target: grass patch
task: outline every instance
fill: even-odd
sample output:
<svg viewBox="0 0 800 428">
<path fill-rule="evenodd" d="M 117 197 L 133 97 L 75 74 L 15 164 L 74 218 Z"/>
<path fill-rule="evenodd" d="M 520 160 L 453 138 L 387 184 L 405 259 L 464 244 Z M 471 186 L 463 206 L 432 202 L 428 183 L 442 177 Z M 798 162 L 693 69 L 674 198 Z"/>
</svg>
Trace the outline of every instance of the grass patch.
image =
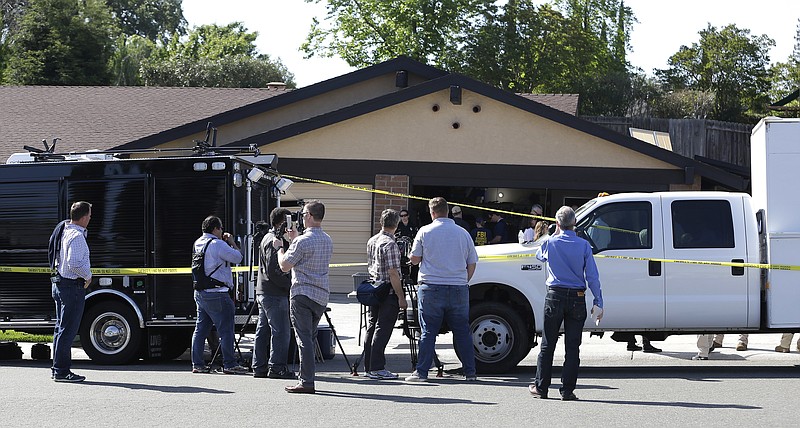
<svg viewBox="0 0 800 428">
<path fill-rule="evenodd" d="M 34 334 L 19 332 L 12 330 L 7 330 L 3 331 L 0 331 L 0 341 L 24 342 L 28 342 L 39 343 L 43 342 L 45 343 L 52 342 L 54 336 L 50 335 Z"/>
</svg>

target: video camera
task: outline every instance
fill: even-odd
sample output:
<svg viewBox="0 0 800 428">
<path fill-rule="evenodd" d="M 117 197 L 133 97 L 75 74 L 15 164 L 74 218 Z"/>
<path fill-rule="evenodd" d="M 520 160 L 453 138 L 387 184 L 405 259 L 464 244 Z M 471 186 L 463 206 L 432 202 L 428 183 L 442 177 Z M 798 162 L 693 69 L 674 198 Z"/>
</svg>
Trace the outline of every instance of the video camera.
<svg viewBox="0 0 800 428">
<path fill-rule="evenodd" d="M 282 239 L 287 230 L 291 227 L 295 227 L 295 223 L 298 232 L 301 233 L 303 232 L 305 228 L 303 220 L 302 209 L 304 205 L 304 200 L 298 200 L 297 202 L 300 209 L 296 211 L 292 212 L 288 215 L 286 215 L 286 220 L 280 227 L 276 234 L 279 239 Z"/>
</svg>

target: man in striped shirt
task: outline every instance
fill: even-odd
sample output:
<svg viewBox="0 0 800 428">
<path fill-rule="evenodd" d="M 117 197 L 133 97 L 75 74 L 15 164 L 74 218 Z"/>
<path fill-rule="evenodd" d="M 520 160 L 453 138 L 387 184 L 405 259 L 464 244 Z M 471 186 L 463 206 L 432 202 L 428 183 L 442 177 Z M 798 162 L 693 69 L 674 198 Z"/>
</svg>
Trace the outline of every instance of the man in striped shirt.
<svg viewBox="0 0 800 428">
<path fill-rule="evenodd" d="M 56 321 L 53 340 L 53 354 L 52 377 L 56 382 L 82 382 L 86 378 L 71 372 L 71 346 L 80 326 L 85 304 L 85 290 L 91 282 L 90 255 L 86 239 L 87 227 L 91 219 L 91 203 L 80 201 L 72 204 L 70 211 L 70 221 L 65 224 L 61 238 L 60 250 L 56 256 L 56 266 L 59 274 L 52 279 L 52 294 L 56 307 Z"/>
<path fill-rule="evenodd" d="M 288 393 L 315 393 L 315 339 L 319 322 L 327 306 L 329 297 L 329 266 L 333 250 L 332 238 L 323 231 L 321 225 L 325 212 L 325 206 L 316 199 L 305 203 L 302 211 L 303 221 L 306 226 L 304 233 L 300 236 L 294 226 L 284 234 L 292 241 L 288 249 L 284 251 L 282 241 L 276 238 L 273 242 L 273 246 L 278 249 L 279 265 L 284 272 L 292 271 L 292 282 L 290 290 L 290 316 L 300 351 L 300 366 L 299 381 L 296 385 L 284 387 Z"/>
</svg>

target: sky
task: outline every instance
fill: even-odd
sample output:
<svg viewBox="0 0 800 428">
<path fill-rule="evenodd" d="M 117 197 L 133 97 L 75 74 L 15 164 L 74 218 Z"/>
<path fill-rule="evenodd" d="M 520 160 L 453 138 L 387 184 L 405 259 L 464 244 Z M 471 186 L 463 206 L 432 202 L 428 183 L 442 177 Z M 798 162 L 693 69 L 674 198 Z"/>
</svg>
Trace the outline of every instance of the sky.
<svg viewBox="0 0 800 428">
<path fill-rule="evenodd" d="M 631 7 L 638 20 L 633 28 L 631 36 L 632 51 L 628 54 L 629 63 L 651 75 L 656 68 L 667 69 L 667 59 L 683 45 L 689 46 L 699 40 L 699 31 L 705 29 L 709 23 L 718 28 L 731 24 L 751 31 L 751 35 L 767 35 L 777 43 L 770 51 L 770 62 L 785 62 L 792 53 L 800 12 L 800 0 L 773 0 L 765 4 L 752 0 L 626 0 L 626 4 Z M 303 0 L 183 0 L 183 10 L 190 27 L 213 23 L 224 25 L 235 21 L 242 22 L 249 31 L 257 31 L 259 35 L 256 44 L 260 53 L 267 54 L 274 59 L 278 57 L 294 76 L 298 87 L 304 87 L 355 70 L 339 58 L 305 58 L 299 47 L 305 40 L 314 16 L 322 21 L 326 15 L 325 2 L 308 3 Z"/>
</svg>

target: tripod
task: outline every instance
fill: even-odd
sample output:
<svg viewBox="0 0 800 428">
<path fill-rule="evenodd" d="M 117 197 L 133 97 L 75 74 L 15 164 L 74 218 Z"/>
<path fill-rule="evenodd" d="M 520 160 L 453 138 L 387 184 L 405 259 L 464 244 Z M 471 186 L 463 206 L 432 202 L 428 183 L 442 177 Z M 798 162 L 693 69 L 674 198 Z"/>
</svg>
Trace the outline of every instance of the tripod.
<svg viewBox="0 0 800 428">
<path fill-rule="evenodd" d="M 331 331 L 341 351 L 350 372 L 354 376 L 358 376 L 355 366 L 352 366 L 344 350 L 338 335 L 334 326 L 328 313 L 331 311 L 331 308 L 326 307 L 324 314 L 327 322 L 331 329 Z"/>
</svg>

